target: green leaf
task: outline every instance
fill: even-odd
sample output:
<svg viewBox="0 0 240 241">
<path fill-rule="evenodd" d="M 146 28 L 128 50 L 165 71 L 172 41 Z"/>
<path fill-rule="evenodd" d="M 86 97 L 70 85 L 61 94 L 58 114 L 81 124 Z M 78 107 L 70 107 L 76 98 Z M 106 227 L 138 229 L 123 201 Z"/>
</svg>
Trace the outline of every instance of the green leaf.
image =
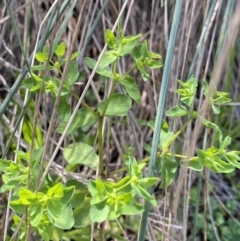
<svg viewBox="0 0 240 241">
<path fill-rule="evenodd" d="M 5 172 L 9 171 L 10 165 L 12 162 L 11 160 L 0 159 L 0 170 L 3 172 Z"/>
<path fill-rule="evenodd" d="M 88 189 L 92 197 L 96 196 L 98 193 L 98 191 L 96 187 L 96 181 L 94 181 L 90 179 L 88 182 Z"/>
<path fill-rule="evenodd" d="M 57 113 L 59 117 L 62 121 L 63 122 L 65 122 L 69 120 L 71 115 L 71 105 L 69 103 L 69 95 L 64 95 L 66 96 L 60 96 L 59 104 L 58 108 Z"/>
<path fill-rule="evenodd" d="M 212 104 L 211 105 L 212 109 L 214 114 L 219 114 L 220 112 L 220 110 L 216 105 Z"/>
<path fill-rule="evenodd" d="M 228 145 L 229 146 L 231 143 L 231 137 L 230 136 L 226 136 L 224 140 L 220 143 L 220 149 L 226 149 Z"/>
<path fill-rule="evenodd" d="M 180 81 L 182 80 L 178 80 L 178 82 L 183 88 L 178 89 L 177 91 L 181 96 L 180 100 L 188 106 L 191 107 L 193 103 L 197 89 L 198 83 L 196 79 L 192 76 L 186 82 Z"/>
<path fill-rule="evenodd" d="M 28 90 L 33 92 L 39 89 L 40 89 L 40 84 L 36 84 L 36 81 L 31 77 L 27 78 L 23 81 L 23 86 L 25 86 Z"/>
<path fill-rule="evenodd" d="M 167 144 L 168 146 L 173 137 L 174 133 L 169 131 L 168 125 L 166 121 L 163 120 L 162 123 L 160 135 L 160 148 L 163 149 L 164 149 Z M 153 118 L 152 120 L 148 122 L 148 126 L 153 130 L 154 130 L 156 118 Z"/>
<path fill-rule="evenodd" d="M 166 155 L 163 155 L 161 159 L 161 181 L 162 179 L 161 183 L 160 188 L 165 188 L 171 184 L 175 177 L 175 174 L 177 170 L 177 164 L 175 160 L 171 157 Z"/>
<path fill-rule="evenodd" d="M 117 53 L 116 55 L 116 51 L 112 50 L 108 51 L 106 51 L 103 55 L 103 56 L 100 61 L 99 68 L 102 69 L 106 68 L 106 67 L 115 62 L 118 58 Z"/>
<path fill-rule="evenodd" d="M 204 126 L 205 124 L 205 126 L 210 128 L 216 131 L 218 135 L 218 140 L 221 146 L 222 138 L 222 132 L 221 130 L 216 124 L 206 120 L 207 119 L 203 119 L 201 120 L 203 124 Z"/>
<path fill-rule="evenodd" d="M 125 205 L 122 206 L 122 215 L 138 215 L 142 213 L 143 213 L 144 209 L 144 208 L 133 199 L 129 204 Z"/>
<path fill-rule="evenodd" d="M 96 205 L 91 206 L 90 211 L 90 218 L 92 222 L 96 222 L 100 223 L 106 220 L 107 220 L 109 213 L 109 206 L 105 204 L 107 203 L 105 201 L 98 204 L 94 204 Z"/>
<path fill-rule="evenodd" d="M 96 72 L 100 75 L 110 78 L 114 78 L 114 76 L 111 69 L 108 67 L 107 67 L 103 69 L 102 69 L 98 66 L 97 70 Z M 96 60 L 86 57 L 85 60 L 86 65 L 90 68 L 93 69 L 94 69 L 95 66 L 97 62 Z"/>
<path fill-rule="evenodd" d="M 51 94 L 52 92 L 53 96 L 57 96 L 58 94 L 61 82 L 61 80 L 57 78 L 55 78 L 53 83 L 53 80 L 52 82 L 54 85 L 54 89 L 52 86 Z M 61 92 L 61 96 L 67 95 L 69 94 L 71 90 L 70 89 L 67 85 L 64 84 L 62 89 Z M 47 86 L 47 83 L 46 84 Z"/>
<path fill-rule="evenodd" d="M 77 51 L 75 52 L 71 55 L 70 60 L 73 60 L 78 57 L 81 53 L 80 51 Z"/>
<path fill-rule="evenodd" d="M 69 230 L 73 227 L 74 223 L 73 211 L 72 210 L 71 206 L 69 205 L 70 206 L 65 206 L 60 209 L 60 212 L 58 218 L 54 219 L 50 219 L 54 225 L 55 226 L 61 229 L 68 230 Z"/>
<path fill-rule="evenodd" d="M 128 164 L 125 165 L 128 165 L 129 169 L 129 174 L 130 178 L 136 178 L 134 177 L 142 178 L 142 168 L 145 167 L 139 164 L 139 166 L 135 158 L 131 156 L 129 156 L 128 159 Z"/>
<path fill-rule="evenodd" d="M 21 200 L 19 198 L 18 200 L 14 200 L 10 202 L 10 206 L 13 211 L 19 214 L 23 214 L 22 215 L 26 214 L 26 205 L 22 204 Z"/>
<path fill-rule="evenodd" d="M 152 177 L 154 178 L 146 177 L 148 178 L 143 178 L 139 180 L 138 179 L 138 183 L 139 183 L 145 188 L 147 188 L 156 184 L 159 179 L 159 178 Z"/>
<path fill-rule="evenodd" d="M 201 161 L 200 161 L 198 157 L 194 157 L 192 158 L 188 161 L 180 161 L 181 166 L 189 168 L 195 171 L 202 171 L 204 166 L 203 165 Z"/>
<path fill-rule="evenodd" d="M 50 199 L 54 199 L 57 200 L 63 197 L 63 185 L 60 183 L 58 183 L 56 184 L 47 191 L 47 195 Z"/>
<path fill-rule="evenodd" d="M 112 198 L 108 200 L 109 211 L 108 220 L 114 220 L 118 218 L 121 214 L 121 203 L 117 202 L 117 200 Z"/>
<path fill-rule="evenodd" d="M 189 115 L 189 111 L 182 105 L 178 106 L 176 106 L 170 109 L 166 112 L 166 116 L 178 117 L 182 116 Z"/>
<path fill-rule="evenodd" d="M 45 225 L 41 225 L 38 227 L 38 231 L 41 236 L 42 237 L 44 241 L 49 241 L 51 240 L 52 232 L 52 228 L 49 224 L 49 226 Z"/>
<path fill-rule="evenodd" d="M 96 169 L 98 165 L 99 160 L 98 156 L 95 152 L 92 146 L 80 142 L 78 143 L 71 144 L 64 148 L 64 157 L 68 163 L 73 165 L 76 164 L 82 164 L 87 166 L 93 169 Z"/>
<path fill-rule="evenodd" d="M 78 110 L 67 132 L 67 134 L 71 134 L 72 133 L 78 129 L 85 126 L 91 126 L 96 123 L 98 119 L 91 110 L 83 108 L 79 110 Z M 57 132 L 62 134 L 67 125 L 67 122 L 65 121 L 61 121 L 57 128 Z"/>
<path fill-rule="evenodd" d="M 130 98 L 127 96 L 123 94 L 113 94 L 110 98 L 110 100 L 107 100 L 101 102 L 98 106 L 98 111 L 102 116 L 105 109 L 106 107 L 106 111 L 104 114 L 104 116 L 126 116 L 128 111 L 131 107 L 132 103 Z M 108 103 L 107 109 L 106 106 L 107 104 Z M 108 102 L 109 101 L 109 103 Z"/>
<path fill-rule="evenodd" d="M 209 89 L 208 83 L 204 80 L 202 80 L 202 87 L 204 96 L 206 97 L 208 93 Z"/>
<path fill-rule="evenodd" d="M 48 199 L 47 206 L 47 215 L 49 219 L 53 224 L 55 219 L 56 221 L 59 218 L 62 206 L 60 202 L 61 201 L 49 200 Z"/>
<path fill-rule="evenodd" d="M 219 157 L 215 156 L 214 156 L 210 159 L 212 160 L 205 161 L 205 166 L 212 170 L 213 172 L 220 173 L 228 173 L 233 172 L 235 168 L 234 167 L 232 164 L 226 163 L 226 162 L 221 160 Z"/>
<path fill-rule="evenodd" d="M 156 201 L 147 191 L 148 190 L 146 190 L 140 186 L 135 184 L 134 182 L 131 182 L 131 186 L 133 189 L 138 195 L 142 197 L 149 202 L 154 206 L 157 206 L 157 202 Z"/>
<path fill-rule="evenodd" d="M 74 194 L 72 198 L 71 199 L 71 205 L 73 208 L 77 207 L 82 204 L 85 198 L 86 192 L 87 190 L 84 184 L 74 179 L 72 179 L 67 181 L 66 186 L 69 187 L 74 186 L 75 188 L 75 193 L 72 194 Z"/>
<path fill-rule="evenodd" d="M 44 211 L 42 205 L 37 203 L 36 204 L 30 205 L 30 206 L 28 210 L 29 218 L 30 222 L 33 227 L 37 227 L 39 224 L 41 220 L 43 212 Z"/>
<path fill-rule="evenodd" d="M 35 55 L 36 60 L 40 62 L 46 62 L 48 59 L 48 53 L 37 52 Z"/>
<path fill-rule="evenodd" d="M 66 43 L 62 42 L 63 43 L 60 43 L 57 47 L 55 51 L 55 53 L 58 57 L 62 57 L 65 53 L 66 51 Z"/>
<path fill-rule="evenodd" d="M 71 200 L 72 199 L 75 192 L 75 186 L 71 186 L 69 187 L 64 187 L 63 190 L 63 197 L 61 199 L 61 204 L 66 206 L 67 205 L 68 205 Z"/>
<path fill-rule="evenodd" d="M 149 77 L 149 73 L 148 72 L 145 68 L 142 62 L 143 61 L 138 61 L 136 62 L 137 66 L 138 70 L 139 70 L 142 77 L 144 81 L 148 81 Z"/>
<path fill-rule="evenodd" d="M 160 62 L 155 60 L 148 60 L 146 64 L 147 66 L 148 67 L 152 69 L 156 69 L 161 67 L 164 65 Z"/>
<path fill-rule="evenodd" d="M 76 62 L 71 61 L 69 64 L 69 66 L 66 76 L 65 84 L 70 88 L 71 88 L 73 84 L 77 81 L 79 74 L 78 67 L 78 63 Z"/>
<path fill-rule="evenodd" d="M 31 204 L 32 201 L 33 203 L 36 199 L 36 194 L 29 190 L 23 187 L 21 187 L 18 192 L 19 197 L 22 203 L 22 204 L 27 205 Z"/>
<path fill-rule="evenodd" d="M 120 80 L 119 83 L 120 81 L 120 83 L 124 88 L 130 97 L 138 103 L 142 102 L 141 101 L 141 95 L 135 80 L 134 79 L 134 78 L 128 75 L 123 75 Z"/>
<path fill-rule="evenodd" d="M 74 227 L 79 228 L 84 227 L 90 224 L 91 223 L 90 216 L 90 209 L 91 207 L 90 202 L 90 198 L 88 198 L 86 197 L 83 203 L 74 209 L 74 218 L 75 220 Z"/>
<path fill-rule="evenodd" d="M 125 37 L 121 40 L 122 44 L 121 51 L 121 56 L 131 53 L 132 53 L 133 49 L 139 44 L 139 39 L 140 41 L 141 34 L 133 36 L 129 36 Z"/>
<path fill-rule="evenodd" d="M 239 154 L 239 152 L 235 151 L 230 151 L 232 152 L 228 152 L 224 155 L 225 157 L 231 165 L 239 169 L 240 169 L 240 162 L 239 164 L 240 157 L 238 156 Z"/>
<path fill-rule="evenodd" d="M 115 49 L 117 47 L 117 43 L 115 35 L 110 31 L 112 30 L 107 29 L 105 33 L 105 40 L 107 44 L 110 49 Z"/>
<path fill-rule="evenodd" d="M 152 52 L 148 52 L 150 58 L 161 58 L 161 55 L 157 53 Z"/>
</svg>

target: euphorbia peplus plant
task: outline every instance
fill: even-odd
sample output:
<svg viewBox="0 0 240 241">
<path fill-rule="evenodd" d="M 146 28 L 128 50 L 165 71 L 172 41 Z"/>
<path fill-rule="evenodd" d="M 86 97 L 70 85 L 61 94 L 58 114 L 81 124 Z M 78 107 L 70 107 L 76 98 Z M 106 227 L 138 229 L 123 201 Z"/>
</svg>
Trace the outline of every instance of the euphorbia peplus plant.
<svg viewBox="0 0 240 241">
<path fill-rule="evenodd" d="M 1 160 L 0 169 L 4 171 L 4 191 L 13 189 L 14 194 L 11 204 L 11 208 L 20 215 L 27 214 L 27 224 L 21 226 L 20 240 L 25 240 L 30 226 L 32 231 L 37 231 L 44 240 L 59 240 L 64 229 L 79 228 L 88 225 L 92 222 L 102 222 L 106 220 L 115 220 L 121 215 L 136 215 L 143 212 L 143 207 L 139 202 L 139 197 L 148 200 L 152 205 L 156 206 L 156 200 L 145 190 L 157 182 L 158 178 L 143 177 L 142 170 L 147 163 L 138 163 L 134 157 L 129 156 L 125 164 L 128 171 L 124 178 L 115 182 L 107 180 L 108 174 L 103 158 L 104 149 L 103 128 L 103 119 L 120 116 L 126 116 L 132 105 L 132 100 L 140 104 L 141 96 L 135 80 L 130 73 L 137 68 L 146 82 L 149 78 L 149 69 L 161 68 L 162 64 L 158 60 L 161 56 L 148 50 L 147 42 L 140 43 L 140 35 L 125 37 L 119 24 L 117 37 L 108 29 L 105 34 L 105 39 L 109 49 L 104 54 L 97 69 L 97 73 L 102 76 L 111 79 L 112 83 L 111 89 L 107 98 L 98 104 L 97 108 L 90 107 L 87 103 L 83 103 L 83 107 L 79 109 L 67 133 L 68 135 L 85 126 L 92 126 L 97 123 L 98 127 L 98 156 L 92 146 L 81 142 L 73 143 L 65 147 L 63 154 L 66 161 L 71 165 L 83 164 L 93 169 L 98 169 L 99 173 L 97 180 L 89 180 L 87 186 L 75 180 L 69 180 L 65 185 L 52 180 L 51 175 L 47 178 L 38 192 L 34 192 L 35 183 L 37 179 L 37 169 L 42 153 L 43 147 L 33 150 L 32 158 L 34 167 L 28 174 L 28 166 L 30 158 L 30 151 L 26 153 L 17 151 L 16 153 L 19 157 L 17 163 L 7 160 Z M 65 56 L 66 43 L 54 44 L 52 53 L 46 45 L 41 52 L 36 53 L 35 58 L 40 64 L 32 67 L 31 77 L 25 79 L 23 85 L 33 93 L 38 93 L 43 85 L 45 94 L 50 94 L 55 99 L 58 94 L 61 81 L 62 69 L 67 61 Z M 62 133 L 66 126 L 71 115 L 71 107 L 69 103 L 69 97 L 79 98 L 71 89 L 79 77 L 78 65 L 74 60 L 80 53 L 76 52 L 71 55 L 69 67 L 60 97 L 60 104 L 57 112 L 60 122 L 57 128 L 57 132 Z M 124 73 L 118 73 L 118 61 L 126 56 L 131 56 L 134 64 Z M 96 60 L 89 58 L 85 58 L 85 62 L 89 68 L 95 68 Z M 13 230 L 20 222 L 20 217 L 15 214 Z M 125 93 L 116 93 L 116 85 L 122 86 Z M 11 184 L 17 177 L 22 180 L 16 186 Z M 51 77 L 51 71 L 57 72 L 61 78 Z M 46 73 L 43 77 L 43 72 L 47 69 Z M 31 179 L 27 179 L 30 173 Z"/>
<path fill-rule="evenodd" d="M 44 240 L 60 240 L 60 237 L 65 235 L 64 230 L 74 228 L 80 229 L 94 222 L 112 221 L 123 215 L 140 215 L 144 210 L 139 197 L 156 206 L 156 200 L 148 193 L 147 188 L 154 185 L 158 181 L 158 177 L 149 178 L 143 176 L 143 168 L 148 165 L 149 158 L 138 161 L 130 155 L 123 163 L 123 168 L 109 173 L 104 162 L 104 151 L 103 122 L 104 118 L 123 117 L 127 115 L 133 101 L 140 104 L 141 96 L 135 80 L 130 74 L 137 68 L 145 82 L 149 79 L 149 69 L 161 68 L 162 63 L 158 61 L 161 55 L 149 51 L 146 40 L 140 44 L 140 35 L 125 37 L 119 24 L 117 36 L 108 29 L 105 34 L 105 39 L 109 49 L 104 53 L 96 72 L 100 75 L 112 81 L 111 89 L 106 99 L 99 103 L 97 107 L 92 107 L 84 102 L 83 107 L 79 109 L 67 133 L 68 136 L 83 127 L 90 127 L 97 124 L 98 128 L 98 155 L 91 145 L 81 142 L 72 143 L 65 147 L 63 153 L 65 160 L 72 166 L 81 164 L 98 171 L 99 175 L 96 180 L 88 180 L 87 185 L 76 180 L 70 180 L 63 184 L 49 174 L 38 193 L 34 193 L 38 172 L 39 162 L 41 158 L 43 147 L 33 150 L 32 154 L 17 151 L 18 159 L 17 164 L 7 160 L 1 160 L 0 168 L 4 173 L 3 178 L 4 184 L 2 191 L 13 190 L 13 198 L 11 202 L 11 207 L 15 212 L 13 230 L 20 222 L 20 215 L 26 214 L 27 220 L 21 227 L 20 240 L 25 240 L 27 230 L 37 231 Z M 232 172 L 235 167 L 240 168 L 238 151 L 226 151 L 231 141 L 230 137 L 223 138 L 221 130 L 216 124 L 201 118 L 201 109 L 197 112 L 193 110 L 193 106 L 198 83 L 193 76 L 185 82 L 179 81 L 181 88 L 177 90 L 181 103 L 166 112 L 168 117 L 184 117 L 187 122 L 175 133 L 169 131 L 168 124 L 163 121 L 158 156 L 161 158 L 156 169 L 161 179 L 160 188 L 166 188 L 174 179 L 178 164 L 176 159 L 180 159 L 180 164 L 197 171 L 201 171 L 205 166 L 215 172 Z M 36 53 L 35 59 L 41 64 L 33 66 L 31 76 L 24 81 L 24 86 L 34 93 L 38 93 L 44 82 L 44 93 L 49 93 L 54 99 L 58 94 L 62 73 L 62 69 L 67 60 L 65 56 L 66 44 L 54 44 L 52 54 L 45 45 L 43 52 Z M 208 128 L 212 128 L 218 135 L 219 147 L 212 147 L 205 150 L 197 150 L 197 156 L 189 158 L 170 152 L 170 146 L 185 130 L 189 122 L 197 118 Z M 57 128 L 57 133 L 63 133 L 71 115 L 71 107 L 69 103 L 70 96 L 79 99 L 72 89 L 74 84 L 79 78 L 78 64 L 74 60 L 81 53 L 75 52 L 71 57 L 68 70 L 61 94 L 58 115 L 60 122 Z M 210 98 L 208 84 L 203 80 L 203 94 L 208 98 L 214 114 L 218 114 L 220 110 L 218 104 L 230 102 L 227 93 L 215 91 Z M 131 56 L 133 60 L 132 66 L 124 73 L 119 73 L 118 62 L 126 56 Z M 122 179 L 115 181 L 109 181 L 108 177 L 121 172 L 127 173 Z M 91 58 L 85 58 L 85 62 L 89 68 L 93 69 L 97 61 Z M 52 78 L 50 74 L 52 70 L 59 73 L 60 78 Z M 116 85 L 123 87 L 124 93 L 116 93 Z M 28 168 L 30 156 L 33 161 L 30 174 Z M 153 129 L 154 119 L 147 124 Z M 47 69 L 46 75 L 42 76 L 44 69 Z M 29 173 L 31 178 L 27 179 Z M 50 62 L 47 63 L 50 55 Z"/>
</svg>

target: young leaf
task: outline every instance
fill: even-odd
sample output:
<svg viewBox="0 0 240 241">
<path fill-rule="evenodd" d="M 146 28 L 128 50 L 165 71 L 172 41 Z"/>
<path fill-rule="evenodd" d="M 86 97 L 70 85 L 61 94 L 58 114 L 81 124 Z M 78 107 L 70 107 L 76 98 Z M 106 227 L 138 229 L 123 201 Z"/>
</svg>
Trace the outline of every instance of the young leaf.
<svg viewBox="0 0 240 241">
<path fill-rule="evenodd" d="M 91 126 L 97 122 L 98 118 L 92 111 L 88 109 L 83 108 L 79 110 L 78 111 L 75 116 L 72 123 L 67 132 L 67 134 L 71 134 L 72 133 L 78 129 L 85 126 Z M 62 134 L 67 124 L 67 122 L 65 121 L 61 121 L 57 128 L 57 132 Z"/>
<path fill-rule="evenodd" d="M 107 29 L 105 33 L 105 40 L 107 44 L 110 49 L 115 49 L 117 47 L 117 43 L 115 35 L 110 31 L 112 30 Z"/>
<path fill-rule="evenodd" d="M 230 136 L 226 136 L 224 140 L 220 143 L 220 149 L 226 149 L 228 145 L 229 146 L 231 143 L 231 137 Z"/>
<path fill-rule="evenodd" d="M 121 51 L 121 56 L 131 53 L 135 47 L 139 44 L 139 39 L 140 41 L 141 34 L 138 35 L 134 36 L 131 36 L 125 37 L 121 40 L 122 44 Z"/>
<path fill-rule="evenodd" d="M 93 169 L 96 169 L 98 165 L 99 159 L 92 146 L 80 142 L 78 143 L 71 144 L 64 148 L 64 157 L 68 163 L 73 165 L 76 164 L 82 164 L 87 166 Z"/>
<path fill-rule="evenodd" d="M 213 172 L 220 173 L 228 173 L 233 172 L 235 168 L 234 167 L 232 164 L 228 163 L 225 163 L 227 162 L 221 160 L 218 156 L 214 156 L 209 160 L 205 161 L 205 166 L 212 170 Z"/>
<path fill-rule="evenodd" d="M 220 112 L 220 110 L 216 105 L 212 104 L 211 105 L 212 109 L 214 114 L 219 114 Z"/>
<path fill-rule="evenodd" d="M 57 47 L 55 51 L 55 53 L 58 57 L 62 57 L 65 53 L 66 51 L 66 43 L 62 42 L 63 43 L 60 43 Z"/>
<path fill-rule="evenodd" d="M 129 169 L 129 174 L 130 178 L 134 178 L 139 177 L 137 178 L 142 178 L 142 170 L 143 166 L 139 166 L 135 158 L 131 156 L 129 156 L 128 159 L 129 163 L 127 164 Z"/>
<path fill-rule="evenodd" d="M 27 205 L 31 204 L 30 203 L 35 201 L 36 195 L 36 194 L 29 190 L 23 187 L 22 186 L 19 190 L 18 194 L 20 199 L 22 203 L 22 204 Z"/>
<path fill-rule="evenodd" d="M 196 79 L 192 76 L 190 76 L 192 77 L 185 82 L 178 80 L 179 83 L 183 88 L 178 89 L 177 91 L 181 96 L 180 100 L 188 106 L 191 107 L 194 100 L 197 89 L 198 83 Z"/>
<path fill-rule="evenodd" d="M 141 99 L 141 95 L 137 85 L 133 77 L 132 77 L 128 75 L 123 75 L 120 80 L 119 83 L 120 81 L 120 83 L 124 88 L 130 97 L 136 101 L 138 103 L 140 103 Z"/>
<path fill-rule="evenodd" d="M 75 52 L 71 55 L 70 60 L 73 60 L 78 57 L 81 53 L 80 51 L 77 51 Z"/>
<path fill-rule="evenodd" d="M 40 62 L 46 62 L 48 59 L 48 53 L 37 52 L 35 55 L 36 60 Z"/>
<path fill-rule="evenodd" d="M 135 184 L 134 182 L 131 182 L 131 186 L 133 189 L 138 195 L 142 197 L 149 202 L 154 206 L 157 206 L 157 202 L 156 201 L 147 191 L 148 190 L 146 190 L 140 186 Z"/>
<path fill-rule="evenodd" d="M 163 155 L 161 159 L 161 179 L 162 179 L 161 183 L 160 188 L 165 188 L 171 184 L 175 177 L 175 174 L 177 170 L 177 165 L 176 161 L 172 158 L 166 155 Z"/>
<path fill-rule="evenodd" d="M 56 184 L 47 191 L 47 196 L 51 199 L 55 199 L 55 200 L 59 199 L 63 197 L 63 185 L 60 183 L 58 183 Z"/>
<path fill-rule="evenodd" d="M 239 152 L 235 151 L 230 151 L 232 152 L 227 152 L 224 156 L 231 165 L 239 169 L 240 169 L 240 164 L 239 160 L 240 162 Z"/>
<path fill-rule="evenodd" d="M 155 58 L 161 58 L 161 55 L 157 53 L 152 52 L 148 52 L 149 56 L 149 57 L 154 59 Z"/>
<path fill-rule="evenodd" d="M 161 67 L 164 65 L 160 62 L 155 60 L 150 60 L 152 59 L 148 60 L 146 63 L 146 66 L 152 69 L 156 69 Z"/>
<path fill-rule="evenodd" d="M 104 114 L 104 116 L 126 116 L 128 111 L 131 107 L 132 103 L 130 98 L 126 95 L 122 94 L 116 94 L 112 95 L 109 101 L 109 104 L 108 101 L 109 100 L 102 101 L 98 106 L 98 110 L 101 115 L 103 115 L 103 113 L 106 107 L 106 110 L 106 111 Z M 106 106 L 107 104 L 108 103 L 107 109 Z"/>
<path fill-rule="evenodd" d="M 143 178 L 137 181 L 143 186 L 141 187 L 147 188 L 156 184 L 156 182 L 160 179 L 158 178 L 152 177 L 154 178 L 146 177 L 148 178 Z"/>
<path fill-rule="evenodd" d="M 202 80 L 202 88 L 204 96 L 207 97 L 207 96 L 209 89 L 208 83 L 204 80 Z"/>
<path fill-rule="evenodd" d="M 182 116 L 189 115 L 189 111 L 187 110 L 185 106 L 181 105 L 180 106 L 176 106 L 170 109 L 166 112 L 166 116 L 178 117 Z"/>
</svg>

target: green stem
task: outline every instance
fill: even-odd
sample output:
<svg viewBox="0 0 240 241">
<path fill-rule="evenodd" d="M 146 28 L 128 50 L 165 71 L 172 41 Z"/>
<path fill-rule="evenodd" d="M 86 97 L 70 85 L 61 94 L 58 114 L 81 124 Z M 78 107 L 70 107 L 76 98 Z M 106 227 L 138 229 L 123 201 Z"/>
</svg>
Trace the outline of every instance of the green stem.
<svg viewBox="0 0 240 241">
<path fill-rule="evenodd" d="M 107 110 L 107 108 L 110 102 L 111 98 L 115 91 L 116 85 L 117 82 L 114 79 L 113 82 L 110 92 L 106 101 L 106 104 L 104 108 L 103 113 L 99 117 L 98 134 L 98 146 L 99 164 L 99 174 L 100 176 L 104 176 L 107 174 L 105 173 L 104 172 L 103 154 L 103 124 L 104 116 Z M 114 77 L 116 74 L 117 63 L 116 61 L 113 65 L 113 69 Z"/>
<path fill-rule="evenodd" d="M 82 104 L 85 108 L 89 110 L 95 115 L 96 113 L 90 106 L 83 101 Z M 79 99 L 79 98 L 75 92 L 71 90 L 70 92 L 78 101 Z"/>
<path fill-rule="evenodd" d="M 104 171 L 103 158 L 103 140 L 102 135 L 103 125 L 103 121 L 104 117 L 103 116 L 99 116 L 98 134 L 98 147 L 99 163 L 99 175 L 102 176 L 104 175 Z"/>
<path fill-rule="evenodd" d="M 115 79 L 112 80 L 113 82 L 110 92 L 106 101 L 106 104 L 103 112 L 102 115 L 103 116 L 105 115 L 106 111 L 111 99 L 111 96 L 114 94 L 117 82 Z M 113 65 L 113 73 L 115 77 L 116 74 L 117 63 L 116 61 Z"/>
<path fill-rule="evenodd" d="M 127 75 L 132 71 L 135 69 L 136 65 L 135 63 L 125 74 Z"/>
</svg>

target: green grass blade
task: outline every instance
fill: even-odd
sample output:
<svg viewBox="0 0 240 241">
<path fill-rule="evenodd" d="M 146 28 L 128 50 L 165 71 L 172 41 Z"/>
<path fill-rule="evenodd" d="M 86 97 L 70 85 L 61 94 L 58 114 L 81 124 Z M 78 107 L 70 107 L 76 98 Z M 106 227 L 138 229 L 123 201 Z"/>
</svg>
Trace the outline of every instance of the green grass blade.
<svg viewBox="0 0 240 241">
<path fill-rule="evenodd" d="M 160 94 L 158 103 L 156 121 L 154 130 L 153 141 L 150 155 L 150 159 L 148 171 L 148 177 L 153 177 L 154 175 L 156 163 L 156 157 L 158 146 L 162 122 L 164 111 L 165 102 L 170 75 L 173 56 L 176 39 L 180 17 L 182 6 L 182 0 L 177 0 L 175 8 L 173 18 L 172 25 L 167 52 L 165 65 L 164 68 L 162 85 L 160 90 Z M 145 209 L 144 213 L 142 214 L 140 227 L 138 235 L 138 241 L 145 241 L 145 234 L 146 230 L 148 213 L 150 208 L 150 203 L 145 201 L 144 209 Z M 149 193 L 152 194 L 153 192 L 153 188 L 149 188 Z"/>
</svg>

